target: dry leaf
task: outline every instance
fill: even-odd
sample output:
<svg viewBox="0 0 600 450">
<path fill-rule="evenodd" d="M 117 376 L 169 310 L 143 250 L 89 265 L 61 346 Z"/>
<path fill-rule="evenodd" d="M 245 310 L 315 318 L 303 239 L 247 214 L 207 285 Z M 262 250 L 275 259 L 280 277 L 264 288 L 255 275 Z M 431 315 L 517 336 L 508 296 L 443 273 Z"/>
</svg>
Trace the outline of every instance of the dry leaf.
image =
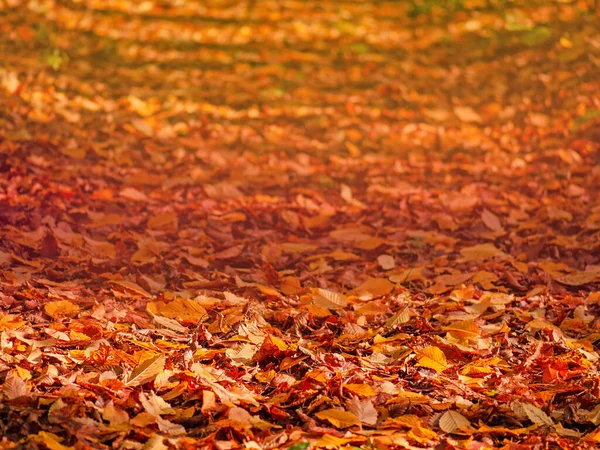
<svg viewBox="0 0 600 450">
<path fill-rule="evenodd" d="M 442 430 L 448 433 L 454 433 L 458 431 L 462 431 L 466 428 L 470 426 L 469 420 L 459 413 L 454 411 L 449 410 L 442 415 L 439 420 L 439 425 Z"/>
<path fill-rule="evenodd" d="M 541 425 L 545 425 L 549 426 L 553 425 L 553 421 L 544 411 L 537 407 L 533 405 L 526 403 L 521 403 L 521 407 L 526 415 L 534 424 Z"/>
<path fill-rule="evenodd" d="M 492 244 L 486 243 L 488 244 L 479 244 L 469 247 L 463 248 L 460 252 L 465 258 L 468 261 L 481 260 L 485 260 L 494 257 L 502 252 Z"/>
<path fill-rule="evenodd" d="M 354 425 L 359 425 L 360 421 L 356 415 L 350 412 L 345 411 L 336 409 L 327 409 L 329 410 L 320 411 L 314 415 L 321 420 L 330 422 L 334 427 L 342 429 L 350 427 Z"/>
<path fill-rule="evenodd" d="M 59 301 L 49 302 L 44 305 L 44 309 L 47 314 L 53 318 L 70 317 L 76 316 L 79 312 L 79 306 L 67 300 L 61 300 Z"/>
<path fill-rule="evenodd" d="M 320 288 L 317 288 L 313 296 L 313 304 L 320 306 L 324 308 L 335 310 L 336 309 L 342 309 L 346 307 L 348 303 L 344 295 L 339 293 Z"/>
<path fill-rule="evenodd" d="M 395 261 L 393 257 L 389 255 L 383 254 L 378 256 L 377 261 L 380 266 L 383 270 L 390 270 L 394 268 L 395 266 Z"/>
<path fill-rule="evenodd" d="M 146 291 L 141 287 L 135 283 L 130 281 L 124 280 L 111 280 L 110 282 L 113 284 L 119 285 L 127 290 L 143 297 L 149 298 L 152 297 L 151 294 Z"/>
<path fill-rule="evenodd" d="M 160 354 L 141 362 L 143 363 L 138 365 L 128 378 L 126 385 L 131 387 L 136 386 L 140 386 L 155 379 L 158 374 L 164 369 L 166 359 L 164 355 Z"/>
<path fill-rule="evenodd" d="M 348 400 L 347 405 L 349 411 L 357 416 L 360 423 L 370 426 L 376 426 L 378 418 L 378 413 L 370 399 L 360 399 L 357 397 L 353 397 L 352 399 Z"/>
<path fill-rule="evenodd" d="M 438 348 L 433 346 L 429 346 L 417 352 L 419 357 L 417 365 L 423 367 L 430 368 L 440 373 L 447 369 L 448 366 L 445 354 Z"/>
<path fill-rule="evenodd" d="M 362 296 L 367 294 L 373 297 L 377 297 L 385 295 L 391 292 L 395 288 L 395 284 L 391 283 L 391 282 L 384 278 L 378 278 L 370 277 L 360 286 L 355 290 Z"/>
<path fill-rule="evenodd" d="M 153 315 L 160 316 L 187 322 L 197 323 L 206 319 L 208 316 L 206 309 L 198 301 L 188 299 L 178 298 L 168 303 L 161 301 L 147 303 L 147 311 Z"/>
<path fill-rule="evenodd" d="M 502 225 L 499 218 L 497 216 L 487 209 L 484 209 L 481 216 L 482 220 L 487 227 L 491 230 L 497 232 L 504 232 Z"/>
<path fill-rule="evenodd" d="M 478 123 L 482 122 L 481 116 L 470 107 L 466 106 L 454 106 L 453 110 L 455 114 L 461 121 L 466 122 L 473 122 Z"/>
<path fill-rule="evenodd" d="M 368 397 L 377 395 L 377 393 L 370 385 L 366 384 L 344 384 L 343 387 L 353 393 L 360 396 L 364 397 Z"/>
<path fill-rule="evenodd" d="M 9 400 L 13 400 L 27 395 L 27 385 L 26 381 L 19 377 L 11 374 L 6 377 L 3 387 L 3 392 Z"/>
</svg>

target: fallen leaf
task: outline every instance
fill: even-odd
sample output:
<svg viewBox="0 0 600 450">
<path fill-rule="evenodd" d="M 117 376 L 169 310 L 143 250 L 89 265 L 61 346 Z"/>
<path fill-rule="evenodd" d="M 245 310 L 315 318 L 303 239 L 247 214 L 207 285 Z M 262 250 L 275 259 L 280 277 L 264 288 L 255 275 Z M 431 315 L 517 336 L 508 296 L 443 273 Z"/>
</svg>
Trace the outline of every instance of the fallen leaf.
<svg viewBox="0 0 600 450">
<path fill-rule="evenodd" d="M 385 295 L 389 293 L 395 288 L 395 284 L 391 283 L 391 282 L 384 278 L 379 278 L 369 277 L 364 283 L 359 286 L 356 290 L 361 296 L 367 294 L 373 297 L 379 297 Z"/>
<path fill-rule="evenodd" d="M 368 397 L 377 395 L 377 392 L 368 384 L 344 384 L 343 387 L 348 390 L 354 394 L 364 397 Z"/>
<path fill-rule="evenodd" d="M 49 302 L 44 305 L 44 309 L 47 314 L 53 318 L 70 317 L 76 316 L 79 312 L 79 306 L 67 300 L 61 300 L 59 301 Z"/>
<path fill-rule="evenodd" d="M 321 420 L 330 422 L 334 427 L 343 429 L 356 425 L 360 424 L 358 417 L 354 414 L 350 412 L 342 410 L 334 409 L 327 409 L 329 410 L 320 411 L 314 415 Z"/>
<path fill-rule="evenodd" d="M 135 368 L 128 378 L 125 384 L 131 387 L 140 386 L 148 382 L 153 381 L 156 377 L 164 368 L 166 360 L 165 355 L 160 354 L 144 361 Z"/>
<path fill-rule="evenodd" d="M 378 413 L 371 400 L 369 399 L 360 399 L 357 397 L 353 397 L 352 399 L 348 400 L 347 405 L 349 411 L 357 416 L 359 421 L 364 425 L 373 426 L 377 425 L 378 417 Z"/>
<path fill-rule="evenodd" d="M 446 432 L 451 434 L 459 431 L 463 432 L 465 428 L 470 426 L 470 421 L 458 412 L 449 410 L 442 414 L 439 420 L 439 425 L 442 430 Z"/>
<path fill-rule="evenodd" d="M 464 256 L 467 261 L 484 260 L 488 259 L 500 254 L 502 252 L 492 244 L 487 243 L 485 244 L 479 244 L 469 247 L 464 248 L 459 252 Z"/>
<path fill-rule="evenodd" d="M 487 227 L 491 230 L 497 232 L 504 232 L 502 225 L 499 218 L 497 216 L 487 209 L 484 209 L 481 216 L 482 220 Z"/>
<path fill-rule="evenodd" d="M 377 261 L 380 266 L 383 270 L 390 270 L 394 268 L 395 266 L 395 261 L 393 257 L 389 255 L 383 254 L 378 256 Z"/>
<path fill-rule="evenodd" d="M 422 349 L 417 352 L 419 358 L 417 366 L 423 367 L 430 368 L 440 373 L 448 368 L 447 360 L 445 354 L 437 347 L 431 346 Z"/>
<path fill-rule="evenodd" d="M 473 123 L 478 123 L 482 122 L 482 118 L 473 108 L 466 106 L 454 106 L 453 110 L 456 116 L 463 122 Z"/>
<path fill-rule="evenodd" d="M 5 395 L 9 400 L 13 400 L 27 395 L 27 385 L 26 381 L 19 377 L 11 374 L 9 374 L 6 378 L 2 388 Z"/>
<path fill-rule="evenodd" d="M 348 303 L 344 295 L 339 293 L 320 288 L 319 288 L 314 291 L 313 300 L 313 304 L 325 308 L 334 310 L 337 309 L 342 309 L 346 307 Z"/>
</svg>

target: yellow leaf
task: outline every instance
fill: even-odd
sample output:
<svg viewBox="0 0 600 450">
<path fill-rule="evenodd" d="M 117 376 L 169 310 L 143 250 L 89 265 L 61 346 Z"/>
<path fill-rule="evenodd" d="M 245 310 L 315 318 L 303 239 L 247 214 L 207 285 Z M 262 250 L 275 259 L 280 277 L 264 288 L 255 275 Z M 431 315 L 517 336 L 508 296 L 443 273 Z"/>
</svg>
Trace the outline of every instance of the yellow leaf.
<svg viewBox="0 0 600 450">
<path fill-rule="evenodd" d="M 419 426 L 412 429 L 408 431 L 407 435 L 410 439 L 414 440 L 418 443 L 423 445 L 427 445 L 430 441 L 438 439 L 438 433 L 425 427 Z"/>
<path fill-rule="evenodd" d="M 412 315 L 411 311 L 408 307 L 404 307 L 404 308 L 395 314 L 386 321 L 385 326 L 387 328 L 392 328 L 398 325 L 406 323 L 410 321 Z"/>
<path fill-rule="evenodd" d="M 590 441 L 600 443 L 600 427 L 599 427 L 583 437 L 583 440 L 588 441 Z"/>
<path fill-rule="evenodd" d="M 448 433 L 454 433 L 457 431 L 464 430 L 465 428 L 470 426 L 469 420 L 459 413 L 454 411 L 449 410 L 442 415 L 439 420 L 439 425 L 442 430 Z"/>
<path fill-rule="evenodd" d="M 366 397 L 373 396 L 377 395 L 377 393 L 370 385 L 366 384 L 345 384 L 343 387 L 351 392 L 360 396 Z"/>
<path fill-rule="evenodd" d="M 437 372 L 440 373 L 448 368 L 447 360 L 443 352 L 439 348 L 432 346 L 423 349 L 418 352 L 419 356 L 419 360 L 416 366 L 419 366 L 433 369 Z"/>
<path fill-rule="evenodd" d="M 41 431 L 36 435 L 31 435 L 30 438 L 31 439 L 46 446 L 50 450 L 70 450 L 75 447 L 70 446 L 66 446 L 61 444 L 62 438 L 52 433 Z"/>
<path fill-rule="evenodd" d="M 481 335 L 481 331 L 478 325 L 472 321 L 466 320 L 452 323 L 451 325 L 443 328 L 444 331 L 448 331 L 449 334 L 456 339 L 463 341 L 475 340 Z"/>
<path fill-rule="evenodd" d="M 164 369 L 166 358 L 162 354 L 146 360 L 136 367 L 136 369 L 131 373 L 127 382 L 126 383 L 127 386 L 139 386 L 154 380 L 159 373 Z"/>
<path fill-rule="evenodd" d="M 56 301 L 45 304 L 44 308 L 46 313 L 53 318 L 68 317 L 74 317 L 79 311 L 79 306 L 74 304 L 69 301 L 65 300 Z"/>
<path fill-rule="evenodd" d="M 316 447 L 320 448 L 337 449 L 344 448 L 343 446 L 351 442 L 356 444 L 363 442 L 367 440 L 367 438 L 362 436 L 354 436 L 343 438 L 334 436 L 330 434 L 325 434 L 316 442 Z"/>
<path fill-rule="evenodd" d="M 350 427 L 355 425 L 359 425 L 359 421 L 358 417 L 354 414 L 343 410 L 331 409 L 321 411 L 315 414 L 317 418 L 321 420 L 330 422 L 334 426 L 341 429 Z"/>
<path fill-rule="evenodd" d="M 288 349 L 288 345 L 282 340 L 273 335 L 269 335 L 265 340 L 265 343 L 270 343 L 275 346 L 281 351 L 285 351 Z"/>
</svg>

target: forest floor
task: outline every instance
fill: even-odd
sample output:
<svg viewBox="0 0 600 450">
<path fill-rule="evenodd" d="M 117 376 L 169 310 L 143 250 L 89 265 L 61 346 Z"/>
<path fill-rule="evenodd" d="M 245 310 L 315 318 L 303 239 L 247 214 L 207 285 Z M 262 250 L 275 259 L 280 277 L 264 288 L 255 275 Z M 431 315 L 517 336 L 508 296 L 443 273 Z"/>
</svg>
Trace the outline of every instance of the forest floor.
<svg viewBox="0 0 600 450">
<path fill-rule="evenodd" d="M 197 2 L 114 0 L 0 0 L 0 448 L 49 449 L 395 449 L 596 449 L 600 442 L 600 28 L 593 1 L 448 1 L 444 9 L 434 2 L 327 0 L 318 2 L 287 0 Z"/>
</svg>

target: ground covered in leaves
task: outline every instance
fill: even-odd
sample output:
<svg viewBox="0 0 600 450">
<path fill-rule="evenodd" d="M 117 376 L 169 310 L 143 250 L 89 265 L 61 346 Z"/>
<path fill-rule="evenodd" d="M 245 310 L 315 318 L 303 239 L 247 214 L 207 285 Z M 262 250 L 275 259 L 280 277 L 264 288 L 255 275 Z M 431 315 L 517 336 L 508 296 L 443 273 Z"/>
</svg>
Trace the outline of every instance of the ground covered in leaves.
<svg viewBox="0 0 600 450">
<path fill-rule="evenodd" d="M 595 448 L 600 441 L 600 283 L 600 35 L 594 1 L 304 1 L 214 2 L 98 0 L 0 0 L 0 447 L 63 449 L 273 449 L 277 448 L 448 449 Z"/>
</svg>

